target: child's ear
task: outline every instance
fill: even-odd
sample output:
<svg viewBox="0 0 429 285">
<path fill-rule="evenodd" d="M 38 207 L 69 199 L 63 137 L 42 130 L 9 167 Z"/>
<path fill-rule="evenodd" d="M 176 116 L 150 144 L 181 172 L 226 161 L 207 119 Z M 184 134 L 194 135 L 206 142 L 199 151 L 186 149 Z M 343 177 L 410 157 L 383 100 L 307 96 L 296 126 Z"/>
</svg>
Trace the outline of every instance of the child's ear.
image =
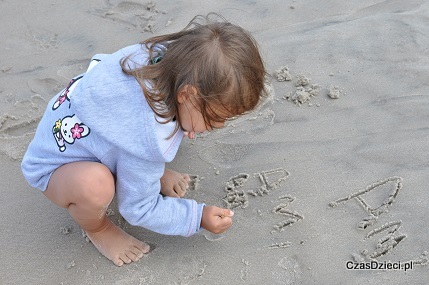
<svg viewBox="0 0 429 285">
<path fill-rule="evenodd" d="M 195 98 L 197 95 L 197 90 L 194 86 L 190 85 L 186 85 L 179 89 L 179 91 L 177 97 L 178 103 L 181 104 L 192 98 Z"/>
</svg>

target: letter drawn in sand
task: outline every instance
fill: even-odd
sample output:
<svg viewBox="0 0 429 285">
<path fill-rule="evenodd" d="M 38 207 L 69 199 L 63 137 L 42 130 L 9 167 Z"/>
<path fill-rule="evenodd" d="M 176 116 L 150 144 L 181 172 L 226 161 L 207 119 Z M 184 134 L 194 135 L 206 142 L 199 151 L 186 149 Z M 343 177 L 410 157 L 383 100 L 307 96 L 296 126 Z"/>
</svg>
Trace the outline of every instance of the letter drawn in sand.
<svg viewBox="0 0 429 285">
<path fill-rule="evenodd" d="M 275 189 L 280 186 L 281 182 L 285 181 L 289 176 L 290 174 L 288 171 L 282 168 L 272 169 L 274 170 L 262 171 L 262 172 L 255 174 L 258 175 L 260 179 L 263 184 L 263 186 L 261 186 L 261 189 L 271 190 Z M 280 173 L 281 177 L 276 180 L 272 182 L 269 182 L 268 176 L 275 175 Z"/>
<path fill-rule="evenodd" d="M 199 185 L 199 183 L 202 179 L 197 175 L 190 175 L 189 188 L 190 191 L 194 191 L 198 189 Z"/>
<path fill-rule="evenodd" d="M 372 259 L 382 256 L 388 253 L 396 247 L 407 235 L 401 234 L 398 231 L 402 225 L 402 221 L 394 221 L 396 222 L 391 222 L 369 232 L 364 239 L 365 240 L 372 238 L 373 236 L 382 232 L 387 231 L 387 235 L 378 240 L 375 251 L 372 253 L 368 254 L 368 257 Z M 361 252 L 367 252 L 366 250 Z"/>
<path fill-rule="evenodd" d="M 289 177 L 290 173 L 286 170 L 282 168 L 278 168 L 272 170 L 264 171 L 257 173 L 253 174 L 257 177 L 259 177 L 260 181 L 262 182 L 262 186 L 260 186 L 256 191 L 250 190 L 246 192 L 254 197 L 259 196 L 264 196 L 262 195 L 267 194 L 272 190 L 278 188 L 282 182 L 286 180 Z M 274 176 L 276 175 L 280 175 L 280 176 L 277 180 L 270 182 L 271 181 L 267 178 L 270 176 Z"/>
<path fill-rule="evenodd" d="M 268 246 L 268 249 L 273 249 L 286 248 L 290 247 L 292 243 L 288 241 L 284 242 L 278 243 L 271 244 L 273 245 Z"/>
<path fill-rule="evenodd" d="M 286 198 L 288 198 L 287 203 L 282 203 L 277 206 L 273 208 L 272 212 L 277 214 L 282 215 L 287 217 L 287 219 L 280 222 L 275 225 L 274 224 L 274 229 L 278 231 L 279 232 L 285 231 L 285 227 L 289 226 L 303 219 L 304 217 L 300 214 L 294 211 L 288 210 L 287 208 L 290 202 L 291 204 L 294 200 L 294 198 L 289 196 Z"/>
<path fill-rule="evenodd" d="M 262 196 L 270 191 L 279 187 L 281 183 L 289 177 L 290 173 L 286 170 L 282 168 L 276 168 L 278 169 L 269 170 L 256 173 L 253 177 L 258 177 L 263 184 L 256 190 L 247 190 L 247 191 L 237 188 L 242 188 L 249 179 L 250 175 L 246 173 L 241 173 L 228 179 L 226 183 L 225 190 L 227 193 L 223 200 L 228 208 L 232 209 L 238 207 L 244 208 L 248 207 L 249 203 L 248 199 L 249 195 L 256 197 L 258 196 Z M 280 176 L 272 182 L 272 176 L 276 176 Z"/>
<path fill-rule="evenodd" d="M 238 207 L 245 208 L 249 205 L 248 200 L 248 195 L 242 190 L 237 190 L 237 188 L 241 188 L 248 181 L 249 175 L 245 173 L 241 173 L 237 175 L 230 178 L 226 183 L 225 190 L 227 193 L 223 200 L 226 204 L 227 208 L 232 209 Z"/>
<path fill-rule="evenodd" d="M 249 177 L 249 174 L 245 173 L 241 173 L 237 175 L 230 178 L 226 183 L 225 191 L 231 191 L 244 186 L 244 185 L 247 181 Z"/>
<path fill-rule="evenodd" d="M 363 190 L 357 192 L 346 197 L 338 199 L 335 201 L 328 204 L 333 208 L 337 207 L 339 203 L 344 203 L 354 198 L 358 201 L 358 202 L 369 215 L 358 224 L 358 228 L 363 230 L 374 225 L 381 214 L 388 212 L 388 208 L 393 204 L 397 195 L 402 188 L 402 178 L 394 176 L 379 181 L 370 185 Z M 374 260 L 389 253 L 400 244 L 399 243 L 407 237 L 405 234 L 401 234 L 399 231 L 402 225 L 402 221 L 392 221 L 368 232 L 364 239 L 365 241 L 382 232 L 387 232 L 387 234 L 378 240 L 374 250 L 371 254 L 367 249 L 361 250 L 361 255 L 354 253 L 351 255 L 356 262 L 360 262 L 366 259 L 370 260 Z M 370 192 L 381 186 L 388 184 L 389 182 L 393 182 L 394 186 L 385 200 L 377 207 L 371 207 L 361 196 Z M 418 260 L 417 259 L 408 261 L 408 263 L 412 263 L 416 265 L 427 265 L 429 262 L 428 254 L 425 250 Z"/>
<path fill-rule="evenodd" d="M 369 226 L 375 224 L 379 216 L 384 213 L 388 211 L 388 209 L 393 203 L 397 195 L 403 186 L 402 184 L 403 178 L 394 176 L 379 181 L 375 183 L 370 185 L 364 189 L 348 196 L 337 200 L 329 204 L 332 208 L 337 207 L 339 203 L 344 203 L 354 198 L 358 201 L 358 202 L 369 215 L 369 216 L 365 218 L 358 224 L 358 228 L 365 229 Z M 370 192 L 376 189 L 381 186 L 388 184 L 390 182 L 394 182 L 394 187 L 386 199 L 382 202 L 380 206 L 376 207 L 371 207 L 361 196 Z"/>
</svg>

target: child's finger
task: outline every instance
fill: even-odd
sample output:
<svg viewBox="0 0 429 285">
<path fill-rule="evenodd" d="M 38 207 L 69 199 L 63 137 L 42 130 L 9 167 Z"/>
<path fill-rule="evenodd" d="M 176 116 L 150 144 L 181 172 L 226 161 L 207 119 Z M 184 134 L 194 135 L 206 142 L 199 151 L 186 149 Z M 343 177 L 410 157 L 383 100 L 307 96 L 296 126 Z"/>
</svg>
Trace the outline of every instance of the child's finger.
<svg viewBox="0 0 429 285">
<path fill-rule="evenodd" d="M 189 186 L 188 185 L 186 182 L 187 181 L 179 181 L 178 183 L 179 187 L 183 190 L 182 191 L 186 192 L 186 188 L 187 190 Z"/>
<path fill-rule="evenodd" d="M 234 213 L 232 210 L 226 209 L 221 209 L 221 212 L 219 216 L 222 218 L 227 217 L 231 217 L 235 214 Z"/>
<path fill-rule="evenodd" d="M 235 213 L 231 210 L 227 209 L 222 209 L 222 215 L 220 216 L 221 218 L 222 225 L 223 231 L 225 231 L 229 228 L 230 228 L 233 222 L 232 217 L 234 214 Z"/>
<path fill-rule="evenodd" d="M 233 222 L 232 217 L 228 216 L 226 216 L 221 219 L 221 225 L 222 231 L 226 231 L 227 229 L 231 227 Z"/>
<path fill-rule="evenodd" d="M 174 190 L 168 190 L 168 192 L 164 192 L 164 195 L 169 196 L 167 197 L 180 198 L 179 194 L 175 191 L 177 190 L 172 189 Z"/>
<path fill-rule="evenodd" d="M 187 174 L 183 174 L 183 178 L 187 181 L 185 182 L 190 182 L 190 180 L 191 180 L 189 175 Z"/>
<path fill-rule="evenodd" d="M 187 191 L 180 186 L 179 185 L 175 185 L 173 189 L 176 194 L 177 192 L 178 197 L 183 197 L 185 194 L 186 192 Z"/>
</svg>

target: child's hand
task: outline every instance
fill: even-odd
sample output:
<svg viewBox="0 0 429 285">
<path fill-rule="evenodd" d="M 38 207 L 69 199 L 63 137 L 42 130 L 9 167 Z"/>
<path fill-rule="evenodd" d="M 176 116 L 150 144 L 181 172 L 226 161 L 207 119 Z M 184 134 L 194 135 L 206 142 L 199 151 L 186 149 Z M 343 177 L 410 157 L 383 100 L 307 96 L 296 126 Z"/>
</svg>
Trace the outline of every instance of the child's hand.
<svg viewBox="0 0 429 285">
<path fill-rule="evenodd" d="M 215 234 L 219 234 L 227 230 L 232 224 L 232 217 L 234 214 L 234 212 L 228 209 L 221 208 L 213 206 L 204 206 L 203 211 L 201 222 L 201 227 Z"/>
<path fill-rule="evenodd" d="M 180 173 L 167 169 L 165 169 L 164 175 L 160 178 L 161 188 L 161 194 L 171 197 L 179 198 L 184 197 L 189 186 L 190 178 L 188 174 L 184 174 Z"/>
</svg>

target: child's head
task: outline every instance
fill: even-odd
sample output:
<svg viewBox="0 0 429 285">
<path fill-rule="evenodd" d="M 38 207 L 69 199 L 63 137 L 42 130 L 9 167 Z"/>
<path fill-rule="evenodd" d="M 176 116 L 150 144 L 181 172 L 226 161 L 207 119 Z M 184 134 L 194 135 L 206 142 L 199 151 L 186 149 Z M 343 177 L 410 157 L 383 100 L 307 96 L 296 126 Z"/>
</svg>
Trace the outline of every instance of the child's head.
<svg viewBox="0 0 429 285">
<path fill-rule="evenodd" d="M 185 125 L 187 118 L 186 110 L 196 109 L 201 115 L 207 130 L 221 126 L 226 119 L 242 114 L 255 108 L 264 92 L 264 79 L 266 71 L 255 41 L 251 35 L 243 29 L 225 21 L 213 21 L 209 19 L 210 14 L 206 17 L 196 16 L 184 30 L 176 33 L 154 37 L 143 42 L 150 51 L 150 60 L 148 65 L 132 70 L 126 69 L 127 57 L 122 62 L 122 66 L 125 72 L 134 75 L 140 83 L 149 104 L 156 114 L 167 122 L 176 119 L 180 127 L 187 131 L 200 131 Z M 154 88 L 148 89 L 145 85 L 144 81 L 149 81 Z M 160 51 L 160 46 L 164 46 L 164 50 Z"/>
</svg>

